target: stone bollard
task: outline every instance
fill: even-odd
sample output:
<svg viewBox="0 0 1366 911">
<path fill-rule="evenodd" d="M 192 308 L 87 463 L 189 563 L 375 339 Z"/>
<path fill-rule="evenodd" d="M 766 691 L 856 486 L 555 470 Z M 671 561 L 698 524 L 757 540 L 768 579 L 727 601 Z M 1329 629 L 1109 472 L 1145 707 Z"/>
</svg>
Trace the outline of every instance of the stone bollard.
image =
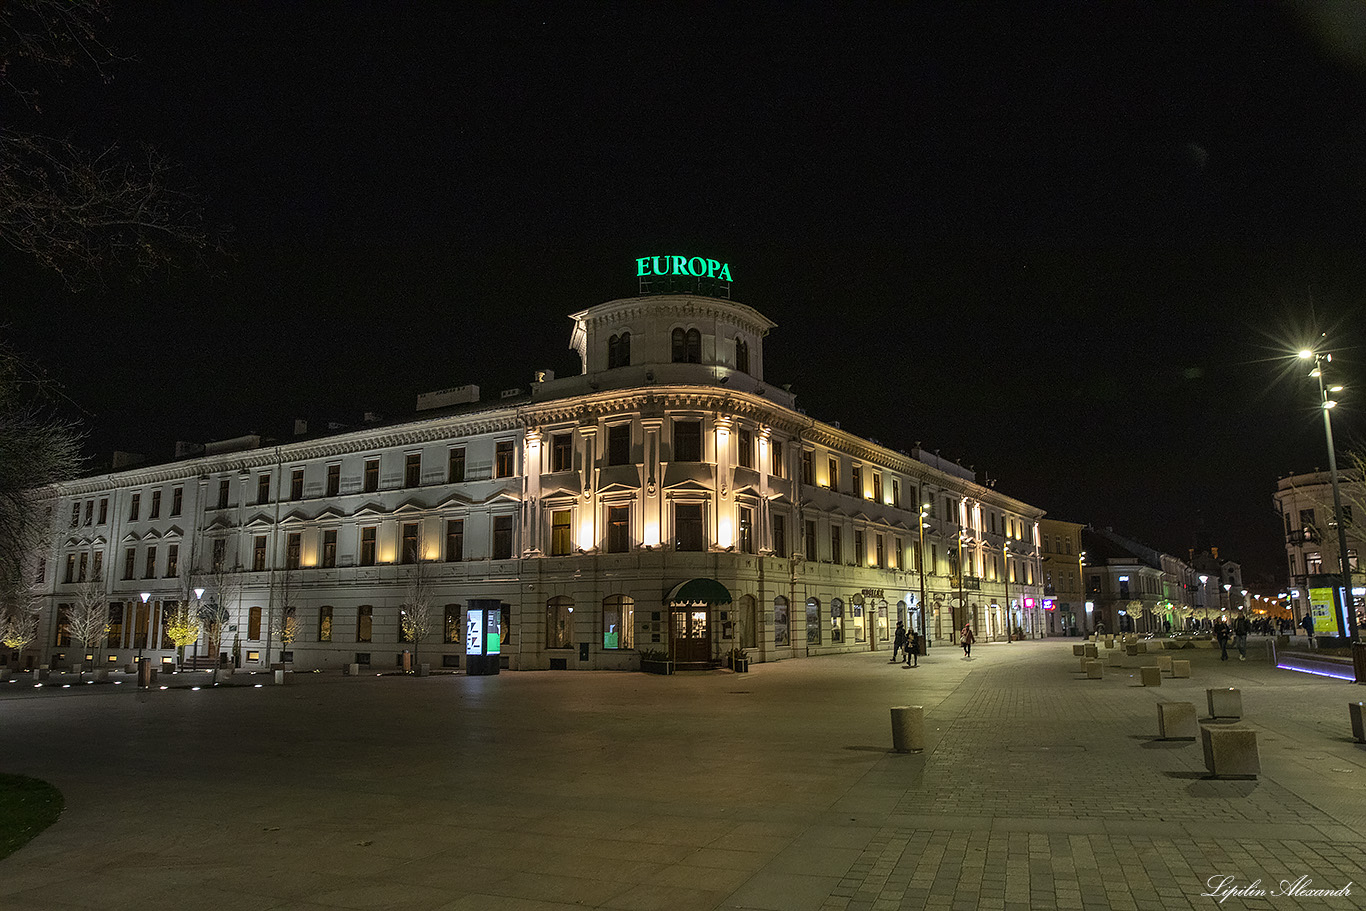
<svg viewBox="0 0 1366 911">
<path fill-rule="evenodd" d="M 278 685 L 283 685 L 286 680 L 286 672 L 283 668 L 278 668 L 273 671 L 274 683 Z"/>
<path fill-rule="evenodd" d="M 1358 702 L 1348 703 L 1349 713 L 1354 740 L 1358 743 L 1366 743 L 1366 703 Z"/>
<path fill-rule="evenodd" d="M 1189 678 L 1191 675 L 1191 668 L 1190 661 L 1185 659 L 1173 659 L 1171 669 L 1172 676 L 1175 678 Z"/>
<path fill-rule="evenodd" d="M 1164 672 L 1170 674 L 1173 666 L 1173 659 L 1169 656 L 1162 655 L 1155 658 L 1159 670 Z"/>
<path fill-rule="evenodd" d="M 94 678 L 96 682 L 107 682 L 109 679 L 109 670 L 106 666 L 100 668 L 96 668 L 94 672 Z"/>
<path fill-rule="evenodd" d="M 1126 643 L 1125 648 L 1126 654 L 1130 657 L 1136 657 L 1139 653 L 1139 651 L 1137 643 Z"/>
<path fill-rule="evenodd" d="M 919 705 L 891 707 L 893 749 L 898 753 L 919 752 L 924 749 L 924 707 Z"/>
<path fill-rule="evenodd" d="M 1144 666 L 1140 668 L 1142 685 L 1146 687 L 1153 686 L 1160 686 L 1162 681 L 1161 670 L 1156 666 Z"/>
<path fill-rule="evenodd" d="M 417 665 L 417 676 L 422 677 L 426 677 L 430 675 L 431 663 L 421 663 Z"/>
<path fill-rule="evenodd" d="M 1084 655 L 1089 658 L 1094 658 L 1098 657 L 1098 649 L 1096 645 L 1092 644 L 1089 644 L 1084 647 Z"/>
<path fill-rule="evenodd" d="M 1094 658 L 1086 660 L 1086 669 L 1087 679 L 1103 679 L 1103 663 L 1099 660 Z"/>
<path fill-rule="evenodd" d="M 1199 735 L 1195 709 L 1193 703 L 1185 702 L 1158 702 L 1159 739 L 1165 740 L 1186 739 L 1194 740 Z"/>
<path fill-rule="evenodd" d="M 1255 731 L 1242 728 L 1201 726 L 1201 735 L 1206 767 L 1214 778 L 1256 778 L 1260 770 Z"/>
<path fill-rule="evenodd" d="M 1115 639 L 1111 636 L 1106 636 L 1104 639 L 1104 647 L 1107 649 L 1111 649 L 1115 648 Z"/>
<path fill-rule="evenodd" d="M 1114 650 L 1107 653 L 1107 659 L 1108 665 L 1112 668 L 1118 668 L 1123 666 L 1122 662 L 1124 655 L 1118 650 Z"/>
<path fill-rule="evenodd" d="M 1083 673 L 1087 671 L 1089 663 L 1094 659 L 1084 656 L 1078 659 L 1080 664 L 1080 669 Z"/>
<path fill-rule="evenodd" d="M 1074 657 L 1084 657 L 1086 645 L 1081 644 L 1075 644 L 1072 646 Z"/>
<path fill-rule="evenodd" d="M 1238 719 L 1242 717 L 1241 694 L 1238 688 L 1212 688 L 1206 690 L 1209 714 L 1210 718 L 1233 718 Z"/>
<path fill-rule="evenodd" d="M 351 676 L 359 676 L 359 663 L 352 663 L 345 666 L 345 674 Z"/>
</svg>

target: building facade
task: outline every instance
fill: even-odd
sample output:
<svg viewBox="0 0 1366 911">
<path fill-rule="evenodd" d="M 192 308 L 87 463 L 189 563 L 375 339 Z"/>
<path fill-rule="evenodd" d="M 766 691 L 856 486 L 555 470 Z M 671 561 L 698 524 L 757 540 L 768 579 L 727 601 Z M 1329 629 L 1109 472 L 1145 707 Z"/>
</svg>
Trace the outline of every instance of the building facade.
<svg viewBox="0 0 1366 911">
<path fill-rule="evenodd" d="M 35 568 L 40 640 L 25 661 L 123 663 L 141 654 L 165 661 L 174 653 L 166 623 L 180 602 L 224 606 L 230 617 L 215 658 L 255 669 L 283 659 L 299 670 L 355 664 L 388 671 L 411 652 L 418 663 L 461 668 L 465 658 L 465 618 L 470 601 L 496 603 L 503 665 L 513 669 L 634 669 L 643 650 L 663 651 L 681 663 L 711 664 L 735 646 L 761 662 L 889 647 L 898 619 L 945 641 L 966 622 L 984 639 L 1044 635 L 1038 509 L 976 482 L 972 472 L 927 453 L 895 451 L 802 414 L 788 391 L 764 380 L 763 339 L 774 325 L 755 310 L 722 297 L 668 292 L 609 302 L 572 314 L 571 346 L 580 357 L 582 373 L 561 379 L 541 370 L 530 387 L 490 402 L 469 401 L 469 388 L 422 396 L 415 417 L 398 423 L 276 443 L 244 436 L 170 463 L 83 478 L 45 490 L 52 535 Z M 109 628 L 91 648 L 73 640 L 66 617 L 93 590 L 109 605 Z M 704 601 L 677 597 L 691 579 L 720 583 Z M 209 652 L 204 638 L 186 654 Z"/>
<path fill-rule="evenodd" d="M 1315 632 L 1322 635 L 1338 635 L 1341 618 L 1336 616 L 1332 591 L 1339 583 L 1340 565 L 1340 544 L 1330 474 L 1324 470 L 1284 477 L 1278 481 L 1274 497 L 1275 507 L 1282 520 L 1285 537 L 1287 578 L 1286 592 L 1290 597 L 1291 609 L 1297 620 L 1308 614 L 1315 616 Z M 1358 524 L 1359 512 L 1366 507 L 1366 484 L 1356 471 L 1339 471 L 1339 484 L 1343 527 L 1346 533 L 1348 566 L 1352 576 L 1348 600 L 1356 614 L 1359 629 L 1366 616 L 1366 574 L 1362 570 L 1359 556 L 1365 540 Z"/>
</svg>

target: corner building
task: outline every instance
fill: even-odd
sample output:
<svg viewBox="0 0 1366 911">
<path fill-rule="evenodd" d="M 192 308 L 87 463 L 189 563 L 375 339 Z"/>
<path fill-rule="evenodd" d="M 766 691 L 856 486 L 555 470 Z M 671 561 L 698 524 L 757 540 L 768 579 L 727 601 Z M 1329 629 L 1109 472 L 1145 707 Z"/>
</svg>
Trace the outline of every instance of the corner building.
<svg viewBox="0 0 1366 911">
<path fill-rule="evenodd" d="M 464 611 L 471 600 L 501 604 L 502 663 L 510 669 L 636 669 L 643 649 L 665 651 L 682 666 L 715 664 L 736 645 L 761 662 L 854 651 L 889 651 L 897 619 L 946 644 L 966 621 L 982 639 L 1044 635 L 1038 523 L 1043 511 L 975 482 L 972 472 L 928 453 L 899 453 L 804 415 L 784 388 L 764 380 L 763 340 L 774 323 L 741 302 L 692 294 L 666 293 L 608 302 L 572 315 L 571 346 L 581 358 L 582 374 L 558 379 L 543 371 L 528 389 L 490 403 L 447 404 L 404 422 L 267 446 L 254 437 L 214 444 L 192 458 L 75 481 L 49 489 L 55 528 L 42 562 L 42 659 L 67 664 L 81 660 L 61 618 L 86 579 L 103 587 L 110 606 L 111 627 L 92 660 L 122 665 L 139 653 L 166 660 L 175 653 L 165 632 L 166 616 L 197 586 L 206 602 L 223 597 L 233 618 L 218 652 L 244 668 L 259 668 L 282 657 L 301 670 L 357 663 L 382 672 L 401 663 L 404 650 L 437 667 L 464 667 Z M 405 641 L 400 617 L 416 577 L 430 593 L 431 633 L 417 643 Z M 420 397 L 418 407 L 459 397 L 469 389 Z M 284 615 L 295 633 L 282 650 L 278 632 Z M 206 654 L 204 639 L 185 653 Z"/>
</svg>

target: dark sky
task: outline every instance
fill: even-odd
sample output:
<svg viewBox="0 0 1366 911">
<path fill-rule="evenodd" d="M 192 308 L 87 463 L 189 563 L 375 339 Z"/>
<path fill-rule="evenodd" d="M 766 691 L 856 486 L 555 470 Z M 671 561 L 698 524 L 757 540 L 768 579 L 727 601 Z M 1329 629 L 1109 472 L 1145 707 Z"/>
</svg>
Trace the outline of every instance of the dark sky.
<svg viewBox="0 0 1366 911">
<path fill-rule="evenodd" d="M 46 131 L 92 142 L 151 143 L 176 160 L 207 201 L 207 218 L 232 227 L 232 257 L 144 283 L 73 293 L 5 253 L 7 335 L 43 360 L 87 422 L 94 465 L 118 447 L 164 458 L 176 441 L 287 432 L 293 417 L 354 422 L 367 409 L 400 418 L 422 391 L 475 382 L 488 394 L 528 382 L 535 367 L 574 373 L 567 313 L 634 292 L 633 257 L 657 253 L 702 254 L 731 263 L 735 295 L 779 324 L 766 341 L 767 380 L 790 383 L 807 413 L 899 449 L 921 444 L 998 479 L 999 489 L 1066 519 L 1109 526 L 1172 553 L 1206 540 L 1245 564 L 1249 578 L 1283 572 L 1283 546 L 1270 500 L 1278 476 L 1327 464 L 1315 394 L 1284 354 L 1325 330 L 1350 383 L 1360 390 L 1366 273 L 1366 16 L 1357 4 L 808 4 L 155 3 L 115 4 L 107 31 L 112 80 L 70 78 Z M 1348 393 L 1334 417 L 1340 438 L 1362 437 L 1362 410 Z"/>
</svg>

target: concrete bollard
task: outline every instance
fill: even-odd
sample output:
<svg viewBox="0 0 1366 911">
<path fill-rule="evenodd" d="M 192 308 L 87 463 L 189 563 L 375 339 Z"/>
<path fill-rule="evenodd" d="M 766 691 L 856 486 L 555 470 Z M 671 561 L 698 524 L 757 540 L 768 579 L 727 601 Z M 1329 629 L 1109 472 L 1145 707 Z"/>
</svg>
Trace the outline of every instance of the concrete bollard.
<svg viewBox="0 0 1366 911">
<path fill-rule="evenodd" d="M 1089 644 L 1084 647 L 1084 655 L 1089 658 L 1094 658 L 1098 657 L 1098 649 L 1096 645 L 1092 644 Z"/>
<path fill-rule="evenodd" d="M 1084 657 L 1085 653 L 1085 645 L 1081 644 L 1075 644 L 1072 646 L 1074 657 Z"/>
<path fill-rule="evenodd" d="M 1107 653 L 1107 664 L 1112 668 L 1117 668 L 1122 667 L 1123 655 L 1119 650 L 1114 650 Z"/>
<path fill-rule="evenodd" d="M 1087 679 L 1103 679 L 1103 663 L 1097 659 L 1087 659 L 1086 664 L 1086 669 Z"/>
<path fill-rule="evenodd" d="M 1366 703 L 1360 702 L 1348 703 L 1349 713 L 1354 740 L 1358 743 L 1366 743 L 1366 707 Z"/>
<path fill-rule="evenodd" d="M 898 753 L 919 752 L 924 749 L 924 707 L 919 705 L 891 707 L 893 749 Z"/>
<path fill-rule="evenodd" d="M 1170 656 L 1162 655 L 1155 658 L 1159 670 L 1169 674 L 1172 672 L 1173 660 Z"/>
<path fill-rule="evenodd" d="M 1190 661 L 1185 659 L 1173 659 L 1172 664 L 1171 671 L 1173 678 L 1189 678 L 1191 675 L 1191 668 Z"/>
<path fill-rule="evenodd" d="M 1242 717 L 1241 694 L 1238 688 L 1212 688 L 1206 690 L 1209 714 L 1210 718 L 1233 718 L 1238 719 Z"/>
<path fill-rule="evenodd" d="M 1130 657 L 1136 657 L 1139 653 L 1139 651 L 1137 643 L 1126 643 L 1125 648 L 1126 654 Z"/>
<path fill-rule="evenodd" d="M 1156 666 L 1142 666 L 1140 670 L 1142 685 L 1146 687 L 1153 686 L 1160 686 L 1162 681 L 1161 670 Z"/>
<path fill-rule="evenodd" d="M 1092 659 L 1088 657 L 1083 656 L 1078 659 L 1080 665 L 1080 669 L 1083 673 L 1087 671 L 1089 664 Z"/>
<path fill-rule="evenodd" d="M 349 676 L 359 676 L 359 664 L 355 663 L 345 665 L 345 674 Z"/>
<path fill-rule="evenodd" d="M 1256 778 L 1260 770 L 1255 731 L 1241 728 L 1201 726 L 1201 734 L 1206 768 L 1215 778 Z"/>
<path fill-rule="evenodd" d="M 276 669 L 273 671 L 274 679 L 274 683 L 278 685 L 283 685 L 285 682 L 285 677 L 286 671 L 283 669 Z"/>
<path fill-rule="evenodd" d="M 1195 709 L 1193 703 L 1185 702 L 1158 702 L 1159 739 L 1165 740 L 1186 739 L 1194 740 L 1199 735 Z"/>
</svg>

